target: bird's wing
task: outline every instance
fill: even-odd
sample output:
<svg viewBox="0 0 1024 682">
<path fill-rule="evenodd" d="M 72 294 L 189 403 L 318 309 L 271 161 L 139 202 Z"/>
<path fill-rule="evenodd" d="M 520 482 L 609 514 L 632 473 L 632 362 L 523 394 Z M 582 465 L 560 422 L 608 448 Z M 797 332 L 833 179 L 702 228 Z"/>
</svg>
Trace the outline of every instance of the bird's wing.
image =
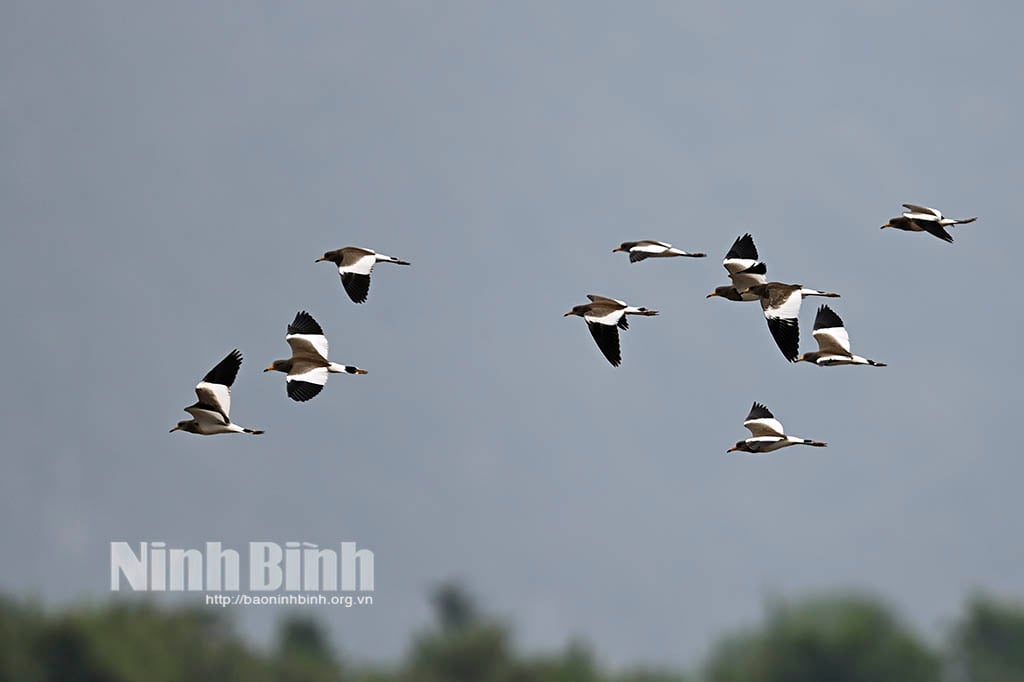
<svg viewBox="0 0 1024 682">
<path fill-rule="evenodd" d="M 742 291 L 749 287 L 767 283 L 766 272 L 767 274 L 766 264 L 762 262 L 758 262 L 748 268 L 735 272 L 731 272 L 729 275 L 734 287 L 738 291 Z"/>
<path fill-rule="evenodd" d="M 591 302 L 596 303 L 606 303 L 624 307 L 628 304 L 620 300 L 610 298 L 598 295 L 588 294 L 587 297 Z"/>
<path fill-rule="evenodd" d="M 614 324 L 607 324 L 592 322 L 587 318 L 587 325 L 590 332 L 602 353 L 611 364 L 616 367 L 620 365 L 621 361 L 618 327 Z"/>
<path fill-rule="evenodd" d="M 653 255 L 662 254 L 667 250 L 672 248 L 670 244 L 658 241 L 650 240 L 640 240 L 629 251 L 630 262 L 637 262 L 645 259 Z"/>
<path fill-rule="evenodd" d="M 293 357 L 311 354 L 317 354 L 326 360 L 328 356 L 328 342 L 320 326 L 311 315 L 304 311 L 299 311 L 293 322 L 289 324 L 286 339 L 292 349 Z"/>
<path fill-rule="evenodd" d="M 723 260 L 723 265 L 731 275 L 732 274 L 745 270 L 758 263 L 758 253 L 756 247 L 750 234 L 749 233 L 737 238 Z"/>
<path fill-rule="evenodd" d="M 230 406 L 230 387 L 236 378 L 242 359 L 241 353 L 235 349 L 210 370 L 196 386 L 196 391 L 198 402 L 194 407 L 198 409 L 206 409 L 222 416 L 225 424 L 229 422 Z M 195 417 L 199 419 L 198 415 L 186 408 Z"/>
<path fill-rule="evenodd" d="M 211 409 L 198 402 L 197 404 L 184 408 L 195 420 L 201 423 L 221 425 L 228 425 L 231 420 L 218 410 Z"/>
<path fill-rule="evenodd" d="M 826 305 L 821 305 L 817 313 L 814 325 L 813 335 L 818 344 L 819 352 L 825 354 L 836 354 L 849 356 L 852 352 L 848 333 L 840 317 Z"/>
<path fill-rule="evenodd" d="M 799 289 L 772 289 L 767 298 L 762 297 L 761 302 L 765 317 L 770 331 L 777 345 L 785 358 L 793 363 L 799 355 L 799 332 L 798 321 L 801 296 Z"/>
<path fill-rule="evenodd" d="M 755 402 L 750 412 L 744 422 L 744 426 L 750 431 L 753 437 L 758 437 L 773 436 L 780 437 L 784 436 L 783 426 L 773 415 L 765 405 Z"/>
<path fill-rule="evenodd" d="M 913 223 L 934 236 L 939 238 L 948 243 L 953 243 L 953 238 L 939 222 L 933 219 L 912 218 Z"/>
<path fill-rule="evenodd" d="M 376 253 L 370 250 L 353 247 L 348 247 L 344 252 L 342 260 L 338 267 L 342 283 L 351 300 L 357 303 L 362 303 L 366 301 L 370 284 L 370 274 L 376 261 Z"/>
<path fill-rule="evenodd" d="M 933 208 L 911 204 L 902 204 L 910 214 L 920 214 L 931 217 L 931 219 L 941 219 L 942 215 L 941 212 Z M 904 213 L 908 217 L 912 217 Z"/>
<path fill-rule="evenodd" d="M 347 247 L 343 252 L 343 256 L 341 262 L 338 267 L 340 273 L 352 272 L 358 274 L 369 274 L 376 260 L 376 253 L 372 250 L 355 247 Z"/>
<path fill-rule="evenodd" d="M 352 301 L 356 303 L 364 303 L 367 299 L 370 286 L 370 275 L 350 272 L 342 272 L 340 276 L 344 289 Z"/>
<path fill-rule="evenodd" d="M 309 400 L 319 394 L 328 379 L 328 369 L 323 367 L 300 368 L 298 372 L 288 374 L 286 378 L 286 387 L 288 396 L 292 399 L 300 402 Z"/>
</svg>

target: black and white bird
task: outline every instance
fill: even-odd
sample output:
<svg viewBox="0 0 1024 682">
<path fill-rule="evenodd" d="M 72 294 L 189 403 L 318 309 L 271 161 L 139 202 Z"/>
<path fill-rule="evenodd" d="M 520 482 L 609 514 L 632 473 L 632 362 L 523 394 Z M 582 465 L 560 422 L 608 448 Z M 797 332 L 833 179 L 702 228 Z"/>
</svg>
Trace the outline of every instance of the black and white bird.
<svg viewBox="0 0 1024 682">
<path fill-rule="evenodd" d="M 196 386 L 197 403 L 183 409 L 191 415 L 193 419 L 180 421 L 169 432 L 180 430 L 201 435 L 212 435 L 228 433 L 246 433 L 254 435 L 264 434 L 263 430 L 245 428 L 232 423 L 230 419 L 230 388 L 236 377 L 242 361 L 242 354 L 236 348 L 206 374 Z"/>
<path fill-rule="evenodd" d="M 751 437 L 737 442 L 733 447 L 729 448 L 726 452 L 766 453 L 794 445 L 807 445 L 815 447 L 826 447 L 828 443 L 785 435 L 782 424 L 775 418 L 765 405 L 755 402 L 744 422 L 744 426 L 751 432 Z"/>
<path fill-rule="evenodd" d="M 751 287 L 739 293 L 746 294 L 754 294 L 759 298 L 770 332 L 786 359 L 793 363 L 799 357 L 799 330 L 798 319 L 802 297 L 809 296 L 840 297 L 837 293 L 826 292 L 805 288 L 801 285 L 772 282 Z"/>
<path fill-rule="evenodd" d="M 367 374 L 367 370 L 352 366 L 338 364 L 328 360 L 328 342 L 320 326 L 311 315 L 304 311 L 296 313 L 294 321 L 288 325 L 286 340 L 292 350 L 292 357 L 286 360 L 276 360 L 264 370 L 286 372 L 287 395 L 295 401 L 306 401 L 314 397 L 321 391 L 327 380 L 330 373 Z"/>
<path fill-rule="evenodd" d="M 563 315 L 563 317 L 573 315 L 583 317 L 597 345 L 608 361 L 614 366 L 619 366 L 621 362 L 620 347 L 618 329 L 626 330 L 629 326 L 626 315 L 656 316 L 658 312 L 647 308 L 630 306 L 622 301 L 601 296 L 589 294 L 590 303 L 577 305 Z"/>
<path fill-rule="evenodd" d="M 953 238 L 945 228 L 954 225 L 970 223 L 976 221 L 976 217 L 965 219 L 953 219 L 944 217 L 938 209 L 911 204 L 902 204 L 907 210 L 900 216 L 889 220 L 881 229 L 889 227 L 907 231 L 918 232 L 925 231 L 949 243 L 953 243 Z"/>
<path fill-rule="evenodd" d="M 813 335 L 818 345 L 818 351 L 802 354 L 795 360 L 809 362 L 821 366 L 848 365 L 866 365 L 883 367 L 887 364 L 878 362 L 852 354 L 849 336 L 841 318 L 827 305 L 821 305 L 815 319 Z"/>
<path fill-rule="evenodd" d="M 718 287 L 705 298 L 719 297 L 734 301 L 751 301 L 758 300 L 758 296 L 751 294 L 743 294 L 739 293 L 750 287 L 767 283 L 766 275 L 767 271 L 765 263 L 758 260 L 758 252 L 749 232 L 737 238 L 723 260 L 723 264 L 733 284 Z"/>
<path fill-rule="evenodd" d="M 612 251 L 629 253 L 629 259 L 632 264 L 649 258 L 682 257 L 692 257 L 699 258 L 706 257 L 706 254 L 698 252 L 688 252 L 678 249 L 667 243 L 653 240 L 625 241 Z"/>
<path fill-rule="evenodd" d="M 379 253 L 365 248 L 350 246 L 327 252 L 314 262 L 328 261 L 334 263 L 338 268 L 342 283 L 349 297 L 356 303 L 364 303 L 367 299 L 370 283 L 370 276 L 374 265 L 378 262 L 386 262 L 401 265 L 410 265 L 409 262 Z"/>
</svg>

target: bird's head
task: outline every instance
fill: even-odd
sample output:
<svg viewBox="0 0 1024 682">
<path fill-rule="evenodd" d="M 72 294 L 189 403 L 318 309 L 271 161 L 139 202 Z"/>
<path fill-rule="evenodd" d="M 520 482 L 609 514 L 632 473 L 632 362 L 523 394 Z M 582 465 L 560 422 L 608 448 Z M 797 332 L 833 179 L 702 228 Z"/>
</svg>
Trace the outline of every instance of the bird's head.
<svg viewBox="0 0 1024 682">
<path fill-rule="evenodd" d="M 340 263 L 342 257 L 338 250 L 334 251 L 329 251 L 324 253 L 323 256 L 319 257 L 315 262 L 330 261 L 336 263 Z"/>
<path fill-rule="evenodd" d="M 729 448 L 726 452 L 727 453 L 738 451 L 749 451 L 747 444 L 743 441 L 739 441 L 733 446 Z"/>
<path fill-rule="evenodd" d="M 290 372 L 292 365 L 292 361 L 290 360 L 276 360 L 269 366 L 263 370 L 264 372 L 271 371 Z"/>
<path fill-rule="evenodd" d="M 188 432 L 195 432 L 197 424 L 196 424 L 195 420 L 184 420 L 179 422 L 168 432 L 172 433 L 176 431 L 181 430 Z"/>
</svg>

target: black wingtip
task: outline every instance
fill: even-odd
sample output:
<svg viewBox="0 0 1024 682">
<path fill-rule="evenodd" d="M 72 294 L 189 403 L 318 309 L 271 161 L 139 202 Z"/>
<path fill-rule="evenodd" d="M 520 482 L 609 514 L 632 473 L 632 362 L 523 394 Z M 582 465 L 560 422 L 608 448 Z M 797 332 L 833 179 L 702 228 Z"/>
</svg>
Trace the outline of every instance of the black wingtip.
<svg viewBox="0 0 1024 682">
<path fill-rule="evenodd" d="M 758 253 L 750 233 L 747 233 L 737 238 L 728 252 L 725 259 L 749 259 L 758 260 Z"/>
<path fill-rule="evenodd" d="M 304 310 L 300 310 L 296 315 L 292 323 L 288 325 L 288 334 L 323 334 L 323 330 L 313 317 L 309 313 Z"/>
<path fill-rule="evenodd" d="M 242 361 L 242 355 L 238 349 L 235 349 L 230 352 L 213 368 L 202 378 L 204 382 L 224 385 L 230 387 L 233 383 L 236 377 Z"/>
<path fill-rule="evenodd" d="M 822 304 L 818 309 L 814 325 L 814 330 L 828 328 L 845 327 L 842 320 L 827 304 Z"/>
<path fill-rule="evenodd" d="M 768 418 L 774 418 L 774 416 L 767 407 L 763 404 L 755 401 L 746 419 L 746 420 Z"/>
</svg>

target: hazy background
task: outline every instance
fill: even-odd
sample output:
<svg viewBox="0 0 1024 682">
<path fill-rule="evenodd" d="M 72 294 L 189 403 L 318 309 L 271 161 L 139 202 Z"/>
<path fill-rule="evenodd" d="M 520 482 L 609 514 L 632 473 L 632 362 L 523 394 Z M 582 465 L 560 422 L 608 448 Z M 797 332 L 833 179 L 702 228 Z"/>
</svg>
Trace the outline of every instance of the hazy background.
<svg viewBox="0 0 1024 682">
<path fill-rule="evenodd" d="M 57 604 L 109 597 L 109 541 L 165 540 L 171 547 L 256 540 L 356 541 L 376 553 L 376 605 L 352 610 L 319 609 L 348 652 L 371 659 L 393 656 L 429 615 L 425 594 L 441 578 L 461 579 L 514 625 L 528 647 L 559 647 L 572 635 L 591 640 L 605 661 L 691 663 L 722 630 L 756 619 L 765 597 L 850 585 L 881 593 L 928 631 L 946 624 L 974 588 L 1024 595 L 1019 436 L 1022 314 L 1016 262 L 1021 249 L 1021 7 L 1015 3 L 817 2 L 218 3 L 16 2 L 0 2 L 0 276 L 5 376 L 0 504 L 1 588 Z M 703 299 L 725 276 L 720 257 L 743 231 L 752 232 L 773 279 L 833 290 L 857 352 L 891 364 L 886 369 L 789 366 L 773 344 L 757 305 Z M 308 405 L 286 399 L 282 376 L 259 371 L 287 353 L 284 329 L 299 308 L 311 311 L 330 337 L 332 359 L 370 369 L 366 377 L 338 376 Z M 233 419 L 268 431 L 262 437 L 168 435 L 201 376 L 235 346 L 246 356 L 233 393 Z M 623 334 L 623 367 L 611 369 L 579 320 L 560 316 L 592 291 L 663 311 Z M 763 458 L 726 456 L 754 399 L 766 402 L 793 434 L 829 441 L 828 450 L 794 449 Z M 414 264 L 377 267 L 367 305 L 346 299 L 333 267 L 312 262 L 326 250 L 350 244 L 371 247 Z M 946 244 L 932 237 L 878 229 L 905 201 L 933 205 L 954 217 L 981 216 Z M 612 247 L 639 237 L 661 239 L 711 257 L 631 264 Z M 246 633 L 265 640 L 281 610 L 264 606 L 236 613 Z M 817 301 L 802 311 L 806 347 Z"/>
</svg>

